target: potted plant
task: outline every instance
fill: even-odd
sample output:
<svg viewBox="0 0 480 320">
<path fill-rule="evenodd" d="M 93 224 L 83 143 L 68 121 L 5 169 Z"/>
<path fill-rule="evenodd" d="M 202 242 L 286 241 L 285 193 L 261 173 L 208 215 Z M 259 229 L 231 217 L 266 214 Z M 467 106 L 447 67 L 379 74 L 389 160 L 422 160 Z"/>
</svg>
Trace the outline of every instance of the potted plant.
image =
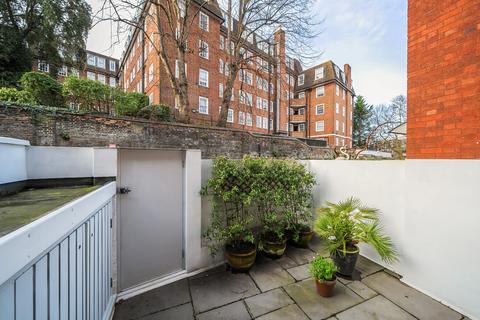
<svg viewBox="0 0 480 320">
<path fill-rule="evenodd" d="M 351 277 L 355 267 L 359 252 L 358 244 L 363 242 L 372 246 L 378 253 L 383 261 L 390 263 L 398 260 L 398 254 L 392 242 L 391 238 L 383 234 L 379 219 L 379 210 L 362 205 L 361 201 L 353 197 L 335 204 L 327 201 L 326 205 L 318 210 L 318 218 L 314 225 L 314 229 L 317 234 L 328 241 L 328 245 L 331 257 L 334 261 L 338 269 L 338 273 L 347 277 Z"/>
<path fill-rule="evenodd" d="M 229 266 L 234 270 L 239 271 L 245 271 L 251 268 L 255 261 L 256 253 L 255 237 L 253 231 L 254 223 L 254 216 L 250 209 L 251 198 L 249 185 L 244 182 L 249 180 L 249 171 L 244 169 L 242 160 L 232 160 L 225 157 L 218 157 L 213 161 L 212 176 L 201 190 L 201 196 L 208 197 L 212 200 L 212 213 L 210 225 L 204 234 L 204 236 L 209 242 L 210 253 L 215 256 L 221 248 L 225 248 L 225 257 Z"/>
<path fill-rule="evenodd" d="M 334 262 L 330 258 L 318 256 L 310 263 L 309 269 L 310 273 L 315 279 L 316 285 L 316 289 L 318 294 L 323 297 L 331 297 L 333 294 L 333 290 L 336 283 L 336 278 L 335 273 L 337 272 L 337 268 Z"/>
<path fill-rule="evenodd" d="M 287 241 L 285 237 L 285 224 L 282 218 L 273 212 L 274 213 L 265 214 L 262 224 L 263 226 L 263 230 L 259 247 L 266 255 L 272 258 L 280 258 L 284 254 L 286 247 Z"/>
</svg>

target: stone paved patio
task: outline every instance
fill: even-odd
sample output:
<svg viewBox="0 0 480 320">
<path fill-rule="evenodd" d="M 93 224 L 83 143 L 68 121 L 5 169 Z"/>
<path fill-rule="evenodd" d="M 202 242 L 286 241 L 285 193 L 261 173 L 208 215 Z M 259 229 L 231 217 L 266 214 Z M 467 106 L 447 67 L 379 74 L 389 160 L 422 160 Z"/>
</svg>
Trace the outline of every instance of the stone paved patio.
<svg viewBox="0 0 480 320">
<path fill-rule="evenodd" d="M 325 255 L 326 251 L 319 240 L 313 239 L 309 249 L 288 248 L 284 257 L 275 261 L 259 255 L 256 264 L 248 274 L 232 274 L 223 267 L 216 268 L 204 273 L 148 292 L 117 304 L 114 320 L 134 319 L 145 320 L 215 320 L 226 319 L 245 320 L 249 319 L 272 320 L 290 319 L 309 320 L 359 320 L 382 319 L 402 320 L 419 319 L 452 320 L 466 319 L 460 314 L 404 284 L 377 264 L 363 257 L 359 258 L 353 280 L 338 279 L 334 297 L 323 298 L 316 294 L 314 281 L 308 273 L 308 263 L 317 253 Z"/>
</svg>

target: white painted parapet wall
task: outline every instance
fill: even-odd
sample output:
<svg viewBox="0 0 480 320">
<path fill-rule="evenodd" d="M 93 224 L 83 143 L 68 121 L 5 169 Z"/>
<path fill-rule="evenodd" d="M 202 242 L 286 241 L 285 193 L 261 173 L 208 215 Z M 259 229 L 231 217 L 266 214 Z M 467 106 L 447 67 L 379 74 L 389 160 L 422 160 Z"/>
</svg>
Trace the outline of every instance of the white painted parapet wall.
<svg viewBox="0 0 480 320">
<path fill-rule="evenodd" d="M 4 137 L 0 137 L 0 169 L 1 167 L 0 176 L 0 184 L 10 183 L 18 181 L 22 181 L 27 179 L 26 158 L 26 147 L 30 146 L 29 141 Z"/>
<path fill-rule="evenodd" d="M 417 160 L 395 161 L 337 161 L 311 160 L 306 162 L 310 170 L 315 173 L 317 181 L 314 199 L 316 207 L 322 205 L 326 200 L 335 202 L 353 196 L 360 198 L 365 204 L 379 209 L 383 212 L 382 219 L 386 231 L 393 239 L 401 254 L 399 263 L 387 267 L 403 276 L 402 281 L 465 314 L 471 317 L 480 319 L 480 255 L 477 245 L 480 232 L 480 160 Z M 370 248 L 363 246 L 360 253 L 384 265 L 377 255 Z"/>
</svg>

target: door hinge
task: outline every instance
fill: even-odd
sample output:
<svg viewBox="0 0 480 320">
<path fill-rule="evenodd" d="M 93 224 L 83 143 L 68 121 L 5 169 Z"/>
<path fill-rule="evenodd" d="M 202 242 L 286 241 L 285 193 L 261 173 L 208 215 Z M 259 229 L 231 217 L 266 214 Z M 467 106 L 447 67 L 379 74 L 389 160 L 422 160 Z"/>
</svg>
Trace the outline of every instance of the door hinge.
<svg viewBox="0 0 480 320">
<path fill-rule="evenodd" d="M 113 226 L 113 220 L 114 219 L 110 218 L 110 228 L 114 227 Z"/>
<path fill-rule="evenodd" d="M 113 278 L 110 278 L 110 286 L 112 289 L 113 285 Z"/>
<path fill-rule="evenodd" d="M 185 256 L 185 251 L 186 250 L 182 249 L 182 258 L 186 257 Z"/>
</svg>

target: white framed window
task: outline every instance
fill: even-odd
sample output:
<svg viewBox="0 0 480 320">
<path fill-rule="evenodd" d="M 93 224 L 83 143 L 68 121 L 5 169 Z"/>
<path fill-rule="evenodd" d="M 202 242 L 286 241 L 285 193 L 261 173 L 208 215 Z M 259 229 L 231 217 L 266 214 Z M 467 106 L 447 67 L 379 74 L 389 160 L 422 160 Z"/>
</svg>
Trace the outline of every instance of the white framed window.
<svg viewBox="0 0 480 320">
<path fill-rule="evenodd" d="M 335 143 L 338 147 L 339 143 L 339 139 L 337 136 L 335 139 L 336 143 Z"/>
<path fill-rule="evenodd" d="M 73 77 L 74 76 L 78 77 L 79 76 L 79 72 L 76 68 L 72 68 L 70 69 L 70 73 Z"/>
<path fill-rule="evenodd" d="M 345 133 L 345 124 L 346 123 L 342 122 L 342 132 Z"/>
<path fill-rule="evenodd" d="M 228 76 L 229 74 L 229 67 L 228 63 L 225 63 L 225 67 L 224 72 L 225 70 L 225 75 Z"/>
<path fill-rule="evenodd" d="M 318 80 L 323 78 L 324 76 L 324 67 L 319 67 L 321 68 L 316 68 L 315 71 L 315 80 Z"/>
<path fill-rule="evenodd" d="M 232 109 L 228 109 L 227 122 L 232 123 L 234 122 L 234 110 Z"/>
<path fill-rule="evenodd" d="M 246 76 L 245 80 L 246 80 L 245 82 L 249 85 L 253 85 L 253 74 L 250 72 L 246 72 L 245 75 Z"/>
<path fill-rule="evenodd" d="M 305 97 L 305 91 L 304 93 L 303 91 L 299 93 L 298 96 L 299 99 L 304 99 Z"/>
<path fill-rule="evenodd" d="M 262 107 L 262 98 L 258 96 L 256 98 L 256 107 L 259 109 L 263 108 Z"/>
<path fill-rule="evenodd" d="M 305 124 L 304 123 L 300 123 L 298 127 L 298 131 L 304 132 L 305 130 Z"/>
<path fill-rule="evenodd" d="M 335 130 L 338 131 L 339 131 L 339 120 L 335 120 Z"/>
<path fill-rule="evenodd" d="M 339 86 L 340 85 L 336 84 L 336 95 L 339 96 Z"/>
<path fill-rule="evenodd" d="M 246 95 L 247 100 L 246 103 L 249 106 L 253 106 L 253 96 L 252 94 L 247 92 Z"/>
<path fill-rule="evenodd" d="M 339 114 L 339 105 L 340 104 L 336 103 L 335 108 L 336 114 Z"/>
<path fill-rule="evenodd" d="M 345 118 L 346 114 L 346 107 L 344 106 L 342 110 L 342 114 Z"/>
<path fill-rule="evenodd" d="M 323 120 L 321 121 L 316 121 L 316 132 L 323 132 L 324 130 L 324 122 Z"/>
<path fill-rule="evenodd" d="M 209 59 L 209 44 L 202 40 L 199 40 L 199 56 L 206 59 Z"/>
<path fill-rule="evenodd" d="M 219 71 L 222 75 L 224 73 L 224 69 L 225 65 L 224 61 L 221 59 L 219 59 Z"/>
<path fill-rule="evenodd" d="M 141 81 L 138 81 L 137 84 L 136 88 L 136 92 L 142 93 L 140 92 L 142 92 Z"/>
<path fill-rule="evenodd" d="M 59 71 L 57 71 L 59 76 L 65 76 L 63 77 L 67 76 L 67 66 L 62 66 L 62 67 L 57 70 Z"/>
<path fill-rule="evenodd" d="M 239 111 L 238 114 L 238 123 L 242 125 L 246 124 L 245 123 L 245 113 L 241 111 Z"/>
<path fill-rule="evenodd" d="M 316 115 L 323 115 L 324 113 L 324 104 L 318 104 L 320 105 L 316 105 Z"/>
<path fill-rule="evenodd" d="M 252 115 L 249 113 L 247 113 L 246 116 L 246 125 L 248 126 L 252 126 Z"/>
<path fill-rule="evenodd" d="M 257 115 L 256 118 L 256 127 L 258 128 L 262 128 L 262 117 Z"/>
<path fill-rule="evenodd" d="M 87 78 L 91 80 L 96 80 L 96 74 L 93 72 L 87 71 Z"/>
<path fill-rule="evenodd" d="M 202 114 L 208 114 L 209 101 L 208 98 L 200 96 L 199 97 L 199 105 L 198 112 Z"/>
<path fill-rule="evenodd" d="M 219 83 L 219 97 L 222 98 L 223 98 L 224 92 L 224 87 L 223 83 Z"/>
<path fill-rule="evenodd" d="M 203 87 L 208 87 L 209 77 L 209 72 L 203 69 L 199 69 L 199 85 Z"/>
<path fill-rule="evenodd" d="M 317 87 L 316 90 L 316 95 L 317 97 L 324 96 L 325 94 L 325 90 L 324 86 L 319 86 L 321 87 Z"/>
<path fill-rule="evenodd" d="M 298 76 L 298 85 L 300 86 L 304 84 L 305 75 L 303 74 L 302 74 Z"/>
<path fill-rule="evenodd" d="M 340 76 L 340 70 L 338 66 L 336 66 L 334 67 L 336 76 L 338 79 Z"/>
<path fill-rule="evenodd" d="M 150 64 L 148 72 L 148 82 L 149 84 L 152 80 L 153 82 L 154 76 L 154 67 L 153 63 L 151 64 Z"/>
<path fill-rule="evenodd" d="M 178 2 L 179 14 L 180 12 L 180 17 L 185 17 L 186 11 L 186 1 L 184 0 L 179 0 Z"/>
<path fill-rule="evenodd" d="M 106 61 L 105 58 L 101 57 L 97 57 L 97 59 L 96 63 L 97 67 L 104 69 L 105 69 L 106 65 Z"/>
<path fill-rule="evenodd" d="M 112 71 L 116 71 L 116 62 L 112 60 L 110 60 L 109 65 L 109 70 Z"/>
<path fill-rule="evenodd" d="M 102 83 L 105 84 L 106 82 L 106 80 L 105 75 L 102 74 L 98 74 L 98 78 L 97 80 Z"/>
<path fill-rule="evenodd" d="M 268 118 L 266 117 L 262 117 L 262 125 L 263 129 L 268 129 Z"/>
<path fill-rule="evenodd" d="M 109 85 L 112 87 L 116 87 L 117 83 L 116 82 L 116 78 L 114 77 L 110 77 L 109 80 Z"/>
<path fill-rule="evenodd" d="M 202 12 L 200 12 L 199 19 L 199 26 L 202 30 L 207 31 L 209 31 L 209 16 Z"/>
<path fill-rule="evenodd" d="M 152 93 L 154 92 L 150 93 L 148 97 L 149 101 L 149 103 L 150 105 L 154 103 L 153 102 L 154 93 Z"/>
<path fill-rule="evenodd" d="M 95 59 L 96 57 L 95 56 L 91 54 L 87 54 L 87 64 L 93 66 L 97 65 L 96 64 L 96 59 Z"/>
<path fill-rule="evenodd" d="M 179 62 L 177 59 L 175 62 L 175 77 L 178 78 L 179 78 Z M 187 76 L 187 63 L 185 63 L 185 73 Z"/>
<path fill-rule="evenodd" d="M 266 99 L 262 99 L 262 104 L 263 110 L 268 110 L 268 100 Z"/>
<path fill-rule="evenodd" d="M 48 73 L 49 71 L 49 64 L 44 61 L 39 61 L 38 64 L 38 69 L 41 73 L 42 72 Z"/>
<path fill-rule="evenodd" d="M 220 50 L 224 50 L 225 48 L 225 37 L 221 35 L 220 36 Z"/>
</svg>

